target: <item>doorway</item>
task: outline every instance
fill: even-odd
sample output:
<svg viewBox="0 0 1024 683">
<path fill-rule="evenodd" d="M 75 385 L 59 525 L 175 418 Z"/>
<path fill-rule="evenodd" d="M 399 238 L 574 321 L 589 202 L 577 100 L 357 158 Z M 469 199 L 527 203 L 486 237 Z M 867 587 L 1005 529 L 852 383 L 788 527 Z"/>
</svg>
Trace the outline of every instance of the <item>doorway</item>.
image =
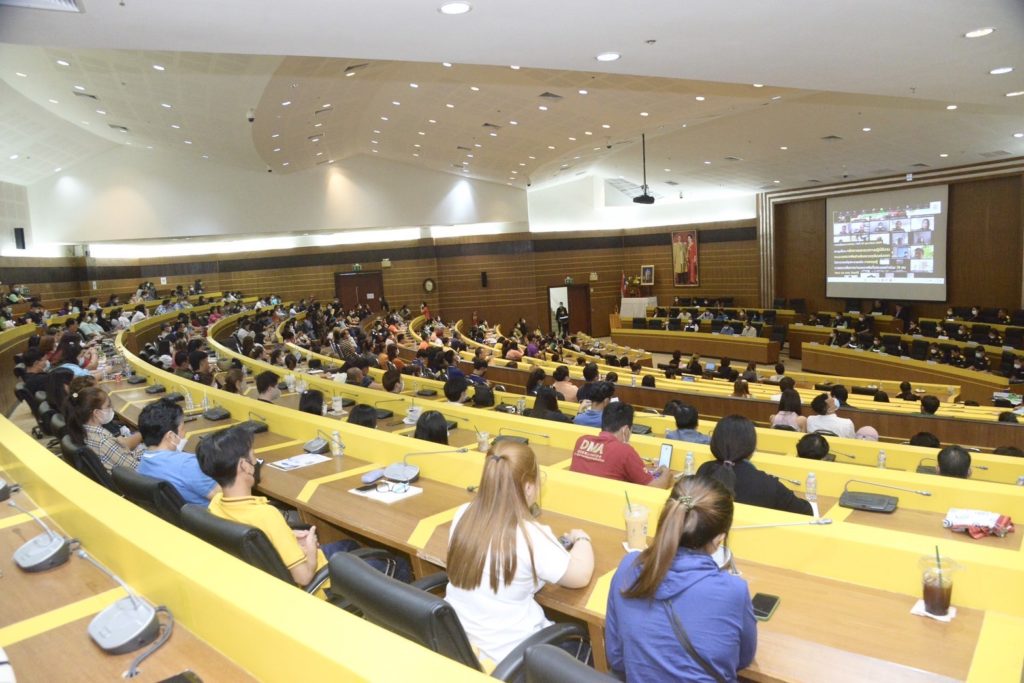
<svg viewBox="0 0 1024 683">
<path fill-rule="evenodd" d="M 373 311 L 377 312 L 381 310 L 380 300 L 383 295 L 383 274 L 379 271 L 364 272 L 335 273 L 335 295 L 346 309 L 353 309 L 359 304 L 365 304 Z"/>
<path fill-rule="evenodd" d="M 586 284 L 555 286 L 548 288 L 549 310 L 549 328 L 553 334 L 557 334 L 559 330 L 556 318 L 556 312 L 559 306 L 564 304 L 568 310 L 569 317 L 568 331 L 570 335 L 580 332 L 591 334 L 591 315 L 590 286 Z"/>
</svg>

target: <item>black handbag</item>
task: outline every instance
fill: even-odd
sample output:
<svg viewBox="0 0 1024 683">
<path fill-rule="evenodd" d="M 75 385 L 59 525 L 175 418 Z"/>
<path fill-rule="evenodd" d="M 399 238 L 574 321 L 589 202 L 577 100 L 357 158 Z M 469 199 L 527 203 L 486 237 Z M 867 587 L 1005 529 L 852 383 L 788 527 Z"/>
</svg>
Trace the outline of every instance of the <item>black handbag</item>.
<svg viewBox="0 0 1024 683">
<path fill-rule="evenodd" d="M 662 601 L 664 608 L 668 615 L 677 638 L 689 656 L 701 666 L 707 674 L 713 678 L 718 683 L 728 683 L 695 649 L 692 644 L 675 611 L 668 601 Z"/>
</svg>

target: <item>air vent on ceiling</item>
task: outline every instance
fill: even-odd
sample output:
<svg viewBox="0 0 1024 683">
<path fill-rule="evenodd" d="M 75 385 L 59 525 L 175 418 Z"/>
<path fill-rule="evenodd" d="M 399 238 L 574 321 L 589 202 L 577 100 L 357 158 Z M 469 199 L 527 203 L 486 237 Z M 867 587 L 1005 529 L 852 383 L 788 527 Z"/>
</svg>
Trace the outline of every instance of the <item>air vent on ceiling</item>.
<svg viewBox="0 0 1024 683">
<path fill-rule="evenodd" d="M 844 139 L 839 136 L 835 135 L 827 135 L 829 136 L 822 137 L 821 140 L 827 142 L 831 142 L 840 141 Z"/>
<path fill-rule="evenodd" d="M 557 101 L 563 99 L 563 97 L 554 93 L 548 92 L 550 91 L 546 91 L 538 96 L 541 98 L 548 99 L 548 100 Z"/>
<path fill-rule="evenodd" d="M 0 6 L 6 6 L 56 11 L 73 12 L 81 13 L 81 9 L 76 0 L 0 0 Z"/>
<path fill-rule="evenodd" d="M 472 150 L 471 148 L 466 146 L 461 145 L 457 145 L 456 149 L 462 151 L 471 152 Z"/>
<path fill-rule="evenodd" d="M 665 184 L 672 186 L 677 186 L 680 184 L 676 181 L 670 180 L 666 181 L 665 180 Z"/>
<path fill-rule="evenodd" d="M 126 133 L 130 132 L 128 128 L 122 125 L 112 124 L 107 124 L 110 128 L 119 132 Z"/>
<path fill-rule="evenodd" d="M 482 127 L 490 129 L 497 130 L 501 129 L 502 126 L 495 124 L 487 122 L 486 122 L 482 124 Z"/>
<path fill-rule="evenodd" d="M 919 162 L 914 164 L 909 167 L 913 168 L 928 168 L 931 166 L 928 164 Z"/>
<path fill-rule="evenodd" d="M 330 107 L 326 107 L 317 110 L 313 113 L 316 115 L 319 115 L 323 113 L 328 113 L 334 110 Z"/>
<path fill-rule="evenodd" d="M 989 152 L 981 153 L 980 152 L 980 156 L 991 159 L 992 158 L 998 158 L 1007 156 L 1011 156 L 1010 152 L 1002 150 L 997 150 Z"/>
<path fill-rule="evenodd" d="M 98 97 L 94 95 L 87 93 L 83 92 L 73 91 L 73 95 L 77 97 L 82 97 L 91 99 L 98 102 Z"/>
<path fill-rule="evenodd" d="M 348 66 L 343 73 L 347 76 L 356 72 L 363 69 L 368 66 L 368 63 L 359 64 Z"/>
<path fill-rule="evenodd" d="M 742 161 L 743 159 L 739 157 L 733 156 L 728 156 L 724 158 L 724 160 L 729 161 L 735 162 Z"/>
</svg>

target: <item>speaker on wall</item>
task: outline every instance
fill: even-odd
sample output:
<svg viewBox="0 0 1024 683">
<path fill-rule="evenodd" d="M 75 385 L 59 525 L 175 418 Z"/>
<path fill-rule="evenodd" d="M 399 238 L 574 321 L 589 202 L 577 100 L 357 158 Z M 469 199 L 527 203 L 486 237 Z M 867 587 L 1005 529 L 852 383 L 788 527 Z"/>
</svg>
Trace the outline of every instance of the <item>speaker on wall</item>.
<svg viewBox="0 0 1024 683">
<path fill-rule="evenodd" d="M 25 237 L 24 232 L 24 228 L 17 227 L 13 229 L 14 233 L 15 244 L 17 249 L 22 250 L 26 249 Z"/>
<path fill-rule="evenodd" d="M 481 271 L 481 286 L 485 289 L 488 285 L 488 279 L 487 272 L 485 271 Z"/>
</svg>

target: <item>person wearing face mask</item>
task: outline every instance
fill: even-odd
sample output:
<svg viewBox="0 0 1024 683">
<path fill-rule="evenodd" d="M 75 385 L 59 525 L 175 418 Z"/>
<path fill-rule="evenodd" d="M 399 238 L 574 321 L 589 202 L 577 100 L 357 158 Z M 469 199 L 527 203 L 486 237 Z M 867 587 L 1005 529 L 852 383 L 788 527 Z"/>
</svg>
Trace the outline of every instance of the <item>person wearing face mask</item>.
<svg viewBox="0 0 1024 683">
<path fill-rule="evenodd" d="M 75 443 L 87 446 L 99 457 L 105 468 L 109 470 L 116 466 L 122 466 L 136 470 L 141 454 L 141 435 L 137 433 L 127 436 L 115 437 L 103 427 L 114 419 L 114 411 L 106 391 L 97 387 L 88 387 L 68 395 L 66 417 L 68 432 Z"/>
<path fill-rule="evenodd" d="M 139 429 L 145 447 L 137 471 L 141 474 L 163 480 L 172 484 L 186 502 L 207 505 L 214 494 L 220 492 L 220 486 L 212 479 L 201 471 L 196 456 L 185 451 L 187 440 L 184 427 L 184 412 L 180 405 L 165 398 L 144 406 L 138 418 Z"/>
<path fill-rule="evenodd" d="M 814 398 L 810 405 L 814 414 L 807 417 L 807 433 L 823 430 L 844 438 L 855 438 L 856 429 L 851 419 L 841 418 L 835 414 L 838 409 L 835 398 L 823 393 Z"/>
<path fill-rule="evenodd" d="M 976 322 L 981 322 L 981 318 L 980 311 L 979 307 L 975 306 L 971 308 L 971 313 L 967 321 Z"/>
<path fill-rule="evenodd" d="M 976 347 L 974 356 L 971 367 L 975 370 L 980 371 L 988 371 L 990 368 L 990 362 L 988 358 L 984 347 L 980 345 Z"/>
<path fill-rule="evenodd" d="M 38 391 L 45 391 L 48 377 L 47 373 L 50 363 L 45 357 L 45 355 L 37 346 L 29 349 L 23 354 L 22 361 L 25 366 L 25 373 L 22 380 L 31 394 L 33 395 Z"/>
<path fill-rule="evenodd" d="M 1009 378 L 1011 382 L 1024 382 L 1024 363 L 1020 356 L 1016 356 L 1009 374 Z"/>
<path fill-rule="evenodd" d="M 597 436 L 585 435 L 578 438 L 574 447 L 570 470 L 621 481 L 663 488 L 670 487 L 672 480 L 669 468 L 661 467 L 652 472 L 647 471 L 639 454 L 629 443 L 634 415 L 634 408 L 627 403 L 615 402 L 607 405 L 601 413 L 601 432 Z"/>
<path fill-rule="evenodd" d="M 279 379 L 278 375 L 270 370 L 266 370 L 257 375 L 256 379 L 257 397 L 259 401 L 273 403 L 281 396 L 281 392 L 278 387 Z"/>
</svg>

